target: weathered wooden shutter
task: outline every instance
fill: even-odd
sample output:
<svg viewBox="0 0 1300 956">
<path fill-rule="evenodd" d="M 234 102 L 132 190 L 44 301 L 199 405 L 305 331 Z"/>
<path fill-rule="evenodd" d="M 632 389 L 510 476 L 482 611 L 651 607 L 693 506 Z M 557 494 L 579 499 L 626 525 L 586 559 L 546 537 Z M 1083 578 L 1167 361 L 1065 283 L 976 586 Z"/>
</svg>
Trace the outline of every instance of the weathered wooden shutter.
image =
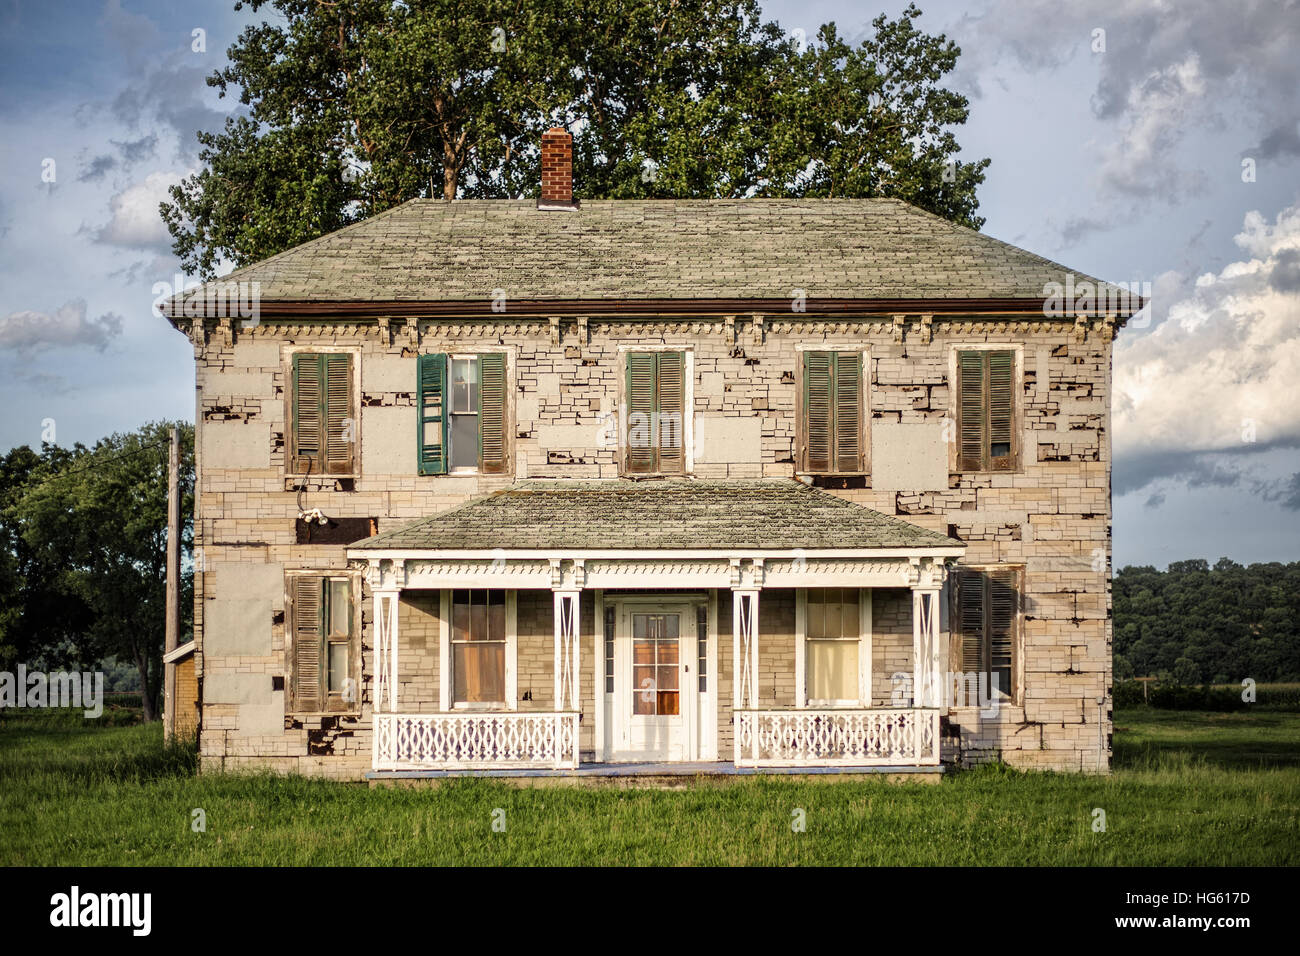
<svg viewBox="0 0 1300 956">
<path fill-rule="evenodd" d="M 329 474 L 349 474 L 353 473 L 354 455 L 356 444 L 356 423 L 353 416 L 351 395 L 352 383 L 351 356 L 347 354 L 334 353 L 322 355 L 325 406 L 322 418 L 326 423 L 325 472 Z"/>
<path fill-rule="evenodd" d="M 812 472 L 826 472 L 831 470 L 833 431 L 832 380 L 832 356 L 830 352 L 810 351 L 804 354 L 805 461 L 805 468 Z"/>
<path fill-rule="evenodd" d="M 656 421 L 652 430 L 654 442 L 658 453 L 657 471 L 665 473 L 679 473 L 685 470 L 685 407 L 684 354 L 679 352 L 657 352 L 657 388 Z"/>
<path fill-rule="evenodd" d="M 855 473 L 862 470 L 862 358 L 860 353 L 846 352 L 812 351 L 804 353 L 804 468 L 811 472 L 828 472 Z"/>
<path fill-rule="evenodd" d="M 984 398 L 985 390 L 983 353 L 978 351 L 960 351 L 958 355 L 958 458 L 957 467 L 959 471 L 978 471 L 983 469 L 983 452 L 986 430 L 985 416 L 986 408 Z"/>
<path fill-rule="evenodd" d="M 1016 457 L 1014 419 L 1015 409 L 1014 386 L 1014 352 L 1007 350 L 973 350 L 958 352 L 958 471 L 1014 471 Z"/>
<path fill-rule="evenodd" d="M 351 356 L 344 353 L 300 353 L 293 356 L 293 432 L 292 465 L 294 473 L 349 474 L 353 472 L 355 445 L 355 422 L 353 418 Z"/>
<path fill-rule="evenodd" d="M 1016 674 L 1016 648 L 1020 602 L 1020 572 L 1016 569 L 986 571 L 962 571 L 956 575 L 957 631 L 959 636 L 961 669 L 966 674 L 997 674 L 1001 694 L 1014 697 Z"/>
<path fill-rule="evenodd" d="M 986 628 L 987 632 L 989 671 L 998 676 L 1000 693 L 1014 697 L 1015 666 L 1015 641 L 1019 604 L 1019 574 L 1013 570 L 991 571 L 987 576 Z M 990 678 L 990 693 L 992 688 L 992 678 Z"/>
<path fill-rule="evenodd" d="M 505 356 L 500 353 L 487 353 L 479 356 L 480 386 L 480 471 L 491 474 L 505 473 L 507 467 L 507 450 L 506 379 Z"/>
<path fill-rule="evenodd" d="M 291 458 L 291 468 L 294 473 L 321 472 L 320 458 L 322 445 L 322 393 L 321 366 L 318 355 L 301 353 L 293 355 L 293 424 Z"/>
<path fill-rule="evenodd" d="M 1014 471 L 1014 432 L 1013 428 L 1014 408 L 1013 384 L 1014 370 L 1014 353 L 1010 351 L 991 351 L 987 354 L 988 409 L 989 432 L 988 437 L 988 469 L 992 471 Z"/>
<path fill-rule="evenodd" d="M 625 441 L 626 449 L 625 470 L 629 473 L 653 473 L 656 465 L 654 428 L 656 399 L 657 369 L 656 352 L 632 352 L 627 354 L 626 391 L 628 415 Z"/>
<path fill-rule="evenodd" d="M 978 673 L 985 669 L 983 652 L 985 640 L 984 615 L 984 576 L 979 572 L 968 571 L 957 574 L 958 631 L 960 636 L 961 664 L 962 671 L 967 674 Z"/>
<path fill-rule="evenodd" d="M 292 596 L 293 634 L 293 711 L 305 713 L 322 711 L 324 706 L 324 673 L 323 579 L 318 577 L 300 576 L 293 578 Z"/>
<path fill-rule="evenodd" d="M 841 472 L 857 472 L 861 470 L 861 384 L 862 374 L 860 353 L 834 353 L 835 363 L 835 433 L 836 469 Z"/>
<path fill-rule="evenodd" d="M 421 475 L 444 474 L 447 470 L 447 417 L 445 413 L 447 389 L 447 360 L 445 354 L 424 354 L 419 357 L 417 367 L 417 428 L 418 470 Z"/>
</svg>

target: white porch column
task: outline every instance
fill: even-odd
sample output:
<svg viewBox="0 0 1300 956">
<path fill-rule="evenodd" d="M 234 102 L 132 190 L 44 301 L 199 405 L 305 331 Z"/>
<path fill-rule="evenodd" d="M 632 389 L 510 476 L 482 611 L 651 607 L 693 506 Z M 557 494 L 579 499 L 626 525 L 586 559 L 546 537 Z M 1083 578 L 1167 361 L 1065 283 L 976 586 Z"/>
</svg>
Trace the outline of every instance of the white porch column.
<svg viewBox="0 0 1300 956">
<path fill-rule="evenodd" d="M 374 671 L 374 712 L 384 711 L 384 696 L 387 691 L 388 702 L 387 711 L 396 712 L 398 708 L 398 609 L 400 591 L 396 589 L 374 589 L 372 605 L 375 634 L 376 656 Z"/>
<path fill-rule="evenodd" d="M 554 698 L 556 711 L 577 711 L 581 709 L 580 685 L 580 626 L 579 613 L 581 591 L 574 589 L 556 589 L 554 593 Z"/>
<path fill-rule="evenodd" d="M 758 709 L 758 624 L 759 590 L 733 590 L 733 710 Z M 751 717 L 749 725 L 751 730 L 751 749 L 756 760 L 758 754 L 758 726 L 756 718 Z M 742 755 L 738 720 L 736 726 L 735 750 L 737 760 Z"/>
<path fill-rule="evenodd" d="M 925 588 L 913 587 L 913 597 L 913 702 L 916 707 L 940 707 L 940 691 L 941 687 L 939 633 L 939 590 L 935 588 Z"/>
</svg>

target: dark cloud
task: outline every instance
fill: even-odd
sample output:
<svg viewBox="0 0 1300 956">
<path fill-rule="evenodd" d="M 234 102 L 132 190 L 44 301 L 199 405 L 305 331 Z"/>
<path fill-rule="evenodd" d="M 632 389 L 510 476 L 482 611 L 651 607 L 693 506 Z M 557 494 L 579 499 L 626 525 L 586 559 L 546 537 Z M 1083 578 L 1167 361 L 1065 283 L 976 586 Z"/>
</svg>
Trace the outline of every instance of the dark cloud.
<svg viewBox="0 0 1300 956">
<path fill-rule="evenodd" d="M 105 175 L 117 166 L 117 160 L 111 155 L 104 154 L 96 156 L 89 162 L 78 176 L 78 181 L 89 182 L 102 180 Z"/>
<path fill-rule="evenodd" d="M 1278 292 L 1295 292 L 1300 291 L 1300 249 L 1291 248 L 1278 251 L 1274 257 L 1274 264 L 1268 279 L 1269 285 Z"/>
<path fill-rule="evenodd" d="M 156 150 L 157 134 L 149 134 L 132 141 L 111 141 L 118 150 L 123 161 L 127 166 L 146 159 L 152 158 Z"/>
<path fill-rule="evenodd" d="M 1145 503 L 1144 507 L 1151 509 L 1157 509 L 1166 502 L 1166 495 L 1162 492 L 1157 492 L 1149 496 Z"/>
</svg>

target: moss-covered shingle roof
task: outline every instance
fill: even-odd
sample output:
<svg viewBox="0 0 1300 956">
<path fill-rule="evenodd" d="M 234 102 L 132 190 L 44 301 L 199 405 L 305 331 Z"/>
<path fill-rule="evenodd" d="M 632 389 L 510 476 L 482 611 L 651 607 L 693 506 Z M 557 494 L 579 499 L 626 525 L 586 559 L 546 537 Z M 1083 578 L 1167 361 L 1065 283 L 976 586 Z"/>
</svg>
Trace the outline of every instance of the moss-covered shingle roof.
<svg viewBox="0 0 1300 956">
<path fill-rule="evenodd" d="M 488 303 L 499 288 L 510 302 L 592 300 L 790 300 L 800 288 L 808 299 L 915 300 L 1042 299 L 1046 282 L 1064 283 L 1069 268 L 894 199 L 584 200 L 576 211 L 540 211 L 533 200 L 415 200 L 236 271 L 218 281 L 257 281 L 264 308 L 277 301 L 334 303 L 443 302 Z"/>
<path fill-rule="evenodd" d="M 349 549 L 454 550 L 738 550 L 963 548 L 960 541 L 850 502 L 792 479 L 716 480 L 641 480 L 529 480 L 403 527 L 354 543 Z"/>
</svg>

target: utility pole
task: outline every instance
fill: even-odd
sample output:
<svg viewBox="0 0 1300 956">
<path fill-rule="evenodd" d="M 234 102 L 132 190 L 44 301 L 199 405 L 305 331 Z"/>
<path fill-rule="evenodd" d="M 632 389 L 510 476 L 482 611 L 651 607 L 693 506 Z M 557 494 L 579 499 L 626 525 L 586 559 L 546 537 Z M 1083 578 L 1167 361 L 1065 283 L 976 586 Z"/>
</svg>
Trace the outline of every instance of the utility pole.
<svg viewBox="0 0 1300 956">
<path fill-rule="evenodd" d="M 179 641 L 180 528 L 179 462 L 180 456 L 179 428 L 172 426 L 170 434 L 168 495 L 168 527 L 166 560 L 165 655 L 176 649 Z M 175 730 L 175 712 L 176 668 L 174 663 L 165 663 L 164 668 L 164 736 L 171 741 Z"/>
</svg>

